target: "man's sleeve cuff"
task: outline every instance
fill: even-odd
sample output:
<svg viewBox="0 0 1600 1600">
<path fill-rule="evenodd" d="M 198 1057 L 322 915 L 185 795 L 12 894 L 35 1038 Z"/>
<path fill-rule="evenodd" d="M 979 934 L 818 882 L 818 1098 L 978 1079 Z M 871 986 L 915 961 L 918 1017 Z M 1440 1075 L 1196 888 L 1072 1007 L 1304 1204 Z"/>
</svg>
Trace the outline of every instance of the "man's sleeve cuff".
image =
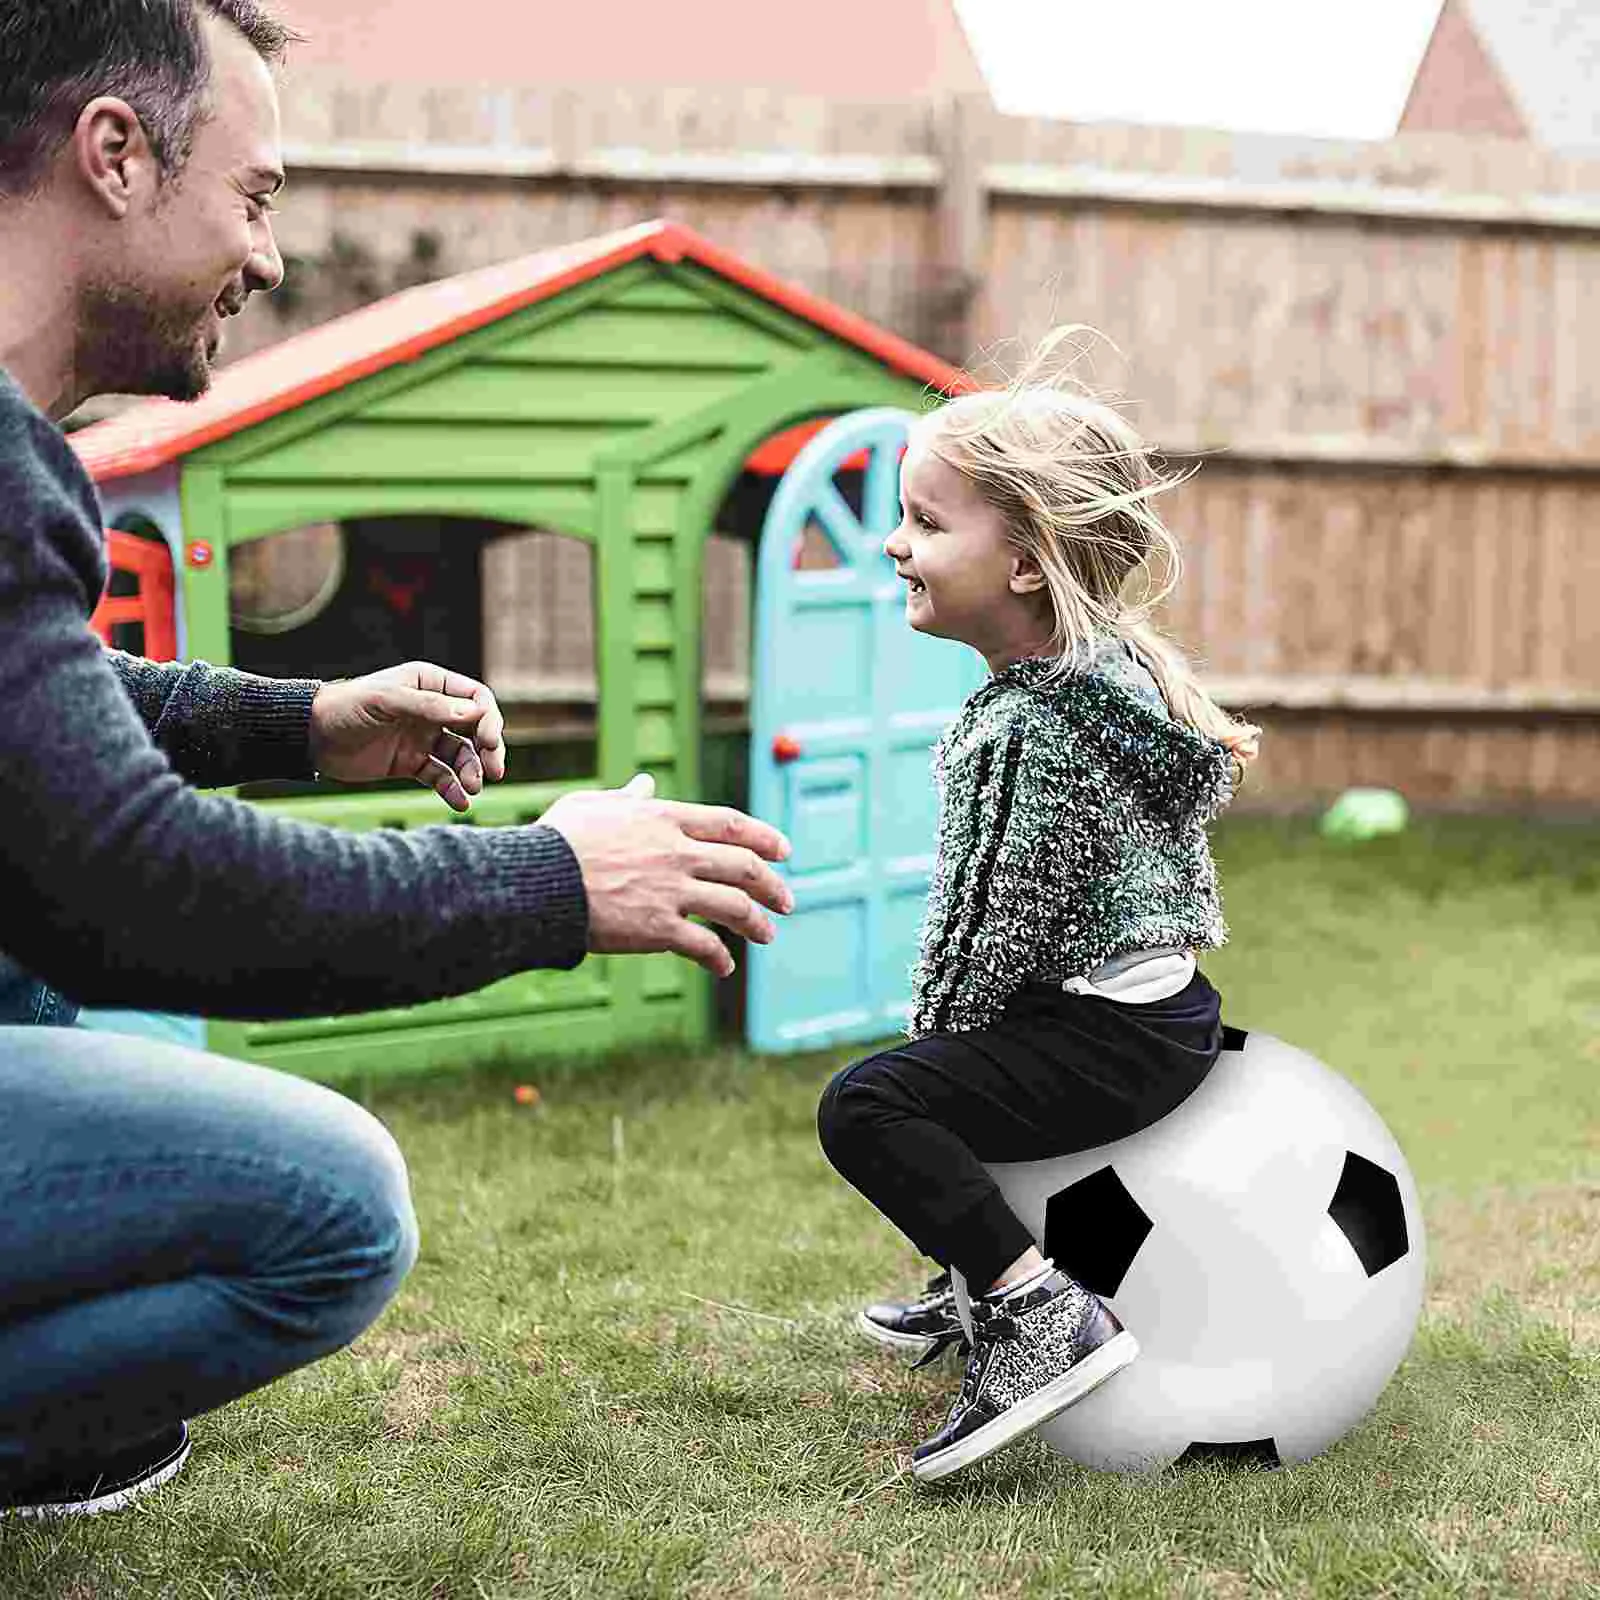
<svg viewBox="0 0 1600 1600">
<path fill-rule="evenodd" d="M 581 964 L 587 953 L 589 930 L 589 904 L 579 861 L 565 837 L 553 828 L 534 825 L 496 829 L 498 879 L 510 906 L 497 915 L 497 935 L 507 940 L 511 969 L 540 968 L 569 970 Z"/>
<path fill-rule="evenodd" d="M 311 753 L 310 736 L 312 703 L 322 684 L 320 680 L 276 679 L 233 671 L 228 684 L 230 736 L 238 753 L 242 770 L 238 781 L 311 778 L 316 776 Z"/>
</svg>

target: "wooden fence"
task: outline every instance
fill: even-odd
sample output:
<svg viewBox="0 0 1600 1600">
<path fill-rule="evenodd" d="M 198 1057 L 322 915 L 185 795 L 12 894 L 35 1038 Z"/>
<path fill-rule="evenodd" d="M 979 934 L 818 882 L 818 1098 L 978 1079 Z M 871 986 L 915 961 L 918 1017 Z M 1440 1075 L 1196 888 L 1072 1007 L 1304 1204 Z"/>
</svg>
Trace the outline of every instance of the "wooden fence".
<svg viewBox="0 0 1600 1600">
<path fill-rule="evenodd" d="M 1600 310 L 1585 286 L 1600 282 L 1600 160 L 1565 159 L 1508 142 L 1416 135 L 1372 145 L 1010 120 L 981 105 L 855 106 L 773 97 L 651 92 L 607 96 L 350 89 L 307 77 L 285 85 L 291 195 L 279 236 L 297 268 L 288 297 L 250 312 L 249 343 L 261 344 L 392 287 L 664 214 L 686 221 L 736 251 L 989 375 L 1054 321 L 1090 323 L 1112 339 L 1085 376 L 1126 394 L 1141 427 L 1170 453 L 1203 457 L 1202 472 L 1169 502 L 1190 568 L 1168 619 L 1225 700 L 1258 715 L 1269 730 L 1253 791 L 1262 804 L 1308 805 L 1351 783 L 1390 783 L 1432 806 L 1594 807 L 1600 797 L 1600 465 Z"/>
</svg>

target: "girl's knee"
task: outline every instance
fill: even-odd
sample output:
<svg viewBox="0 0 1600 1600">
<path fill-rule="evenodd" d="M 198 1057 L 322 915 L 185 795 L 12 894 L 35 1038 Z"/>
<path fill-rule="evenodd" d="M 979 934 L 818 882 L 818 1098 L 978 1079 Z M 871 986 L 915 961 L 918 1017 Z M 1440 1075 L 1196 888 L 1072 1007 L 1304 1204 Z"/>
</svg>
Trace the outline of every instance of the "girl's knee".
<svg viewBox="0 0 1600 1600">
<path fill-rule="evenodd" d="M 824 1090 L 819 1103 L 817 1117 L 819 1142 L 830 1160 L 846 1145 L 879 1098 L 877 1056 L 853 1064 L 837 1073 Z"/>
<path fill-rule="evenodd" d="M 817 1128 L 819 1141 L 825 1153 L 831 1153 L 831 1146 L 835 1143 L 842 1118 L 841 1107 L 841 1097 L 844 1086 L 851 1073 L 855 1070 L 853 1066 L 837 1072 L 824 1090 L 819 1100 L 817 1111 Z"/>
</svg>

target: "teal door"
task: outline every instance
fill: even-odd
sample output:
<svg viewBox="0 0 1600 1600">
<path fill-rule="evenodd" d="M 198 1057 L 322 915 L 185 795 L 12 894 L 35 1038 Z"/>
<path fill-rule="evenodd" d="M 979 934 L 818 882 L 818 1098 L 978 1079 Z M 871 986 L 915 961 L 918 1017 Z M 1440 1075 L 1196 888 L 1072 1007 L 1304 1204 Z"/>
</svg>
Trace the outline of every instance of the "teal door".
<svg viewBox="0 0 1600 1600">
<path fill-rule="evenodd" d="M 881 546 L 899 519 L 899 466 L 910 416 L 881 407 L 843 416 L 819 432 L 799 453 L 777 488 L 764 523 L 758 555 L 750 771 L 751 810 L 788 833 L 794 852 L 783 868 L 797 902 L 774 945 L 748 949 L 749 1044 L 760 1051 L 789 1051 L 890 1037 L 902 1028 L 935 847 L 937 810 L 929 769 L 930 748 L 986 672 L 981 657 L 967 647 L 917 634 L 904 621 L 904 587 Z"/>
</svg>

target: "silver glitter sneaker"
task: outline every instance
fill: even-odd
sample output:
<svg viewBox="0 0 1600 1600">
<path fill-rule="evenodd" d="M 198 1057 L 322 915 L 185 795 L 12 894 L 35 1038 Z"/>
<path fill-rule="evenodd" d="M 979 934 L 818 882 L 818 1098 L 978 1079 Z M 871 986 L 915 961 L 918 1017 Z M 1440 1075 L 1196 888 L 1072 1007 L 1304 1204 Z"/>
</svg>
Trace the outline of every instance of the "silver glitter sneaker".
<svg viewBox="0 0 1600 1600">
<path fill-rule="evenodd" d="M 955 1308 L 955 1296 L 948 1270 L 931 1278 L 920 1295 L 907 1302 L 892 1302 L 869 1305 L 858 1315 L 857 1328 L 872 1341 L 918 1355 L 912 1370 L 930 1364 L 949 1347 L 965 1350 L 967 1340 Z"/>
<path fill-rule="evenodd" d="M 1039 1286 L 998 1300 L 982 1298 L 972 1300 L 973 1342 L 961 1388 L 943 1429 L 912 1452 L 912 1471 L 919 1480 L 939 1479 L 991 1454 L 1070 1407 L 1135 1359 L 1140 1351 L 1136 1340 L 1094 1294 L 1060 1271 L 1054 1271 Z"/>
</svg>

